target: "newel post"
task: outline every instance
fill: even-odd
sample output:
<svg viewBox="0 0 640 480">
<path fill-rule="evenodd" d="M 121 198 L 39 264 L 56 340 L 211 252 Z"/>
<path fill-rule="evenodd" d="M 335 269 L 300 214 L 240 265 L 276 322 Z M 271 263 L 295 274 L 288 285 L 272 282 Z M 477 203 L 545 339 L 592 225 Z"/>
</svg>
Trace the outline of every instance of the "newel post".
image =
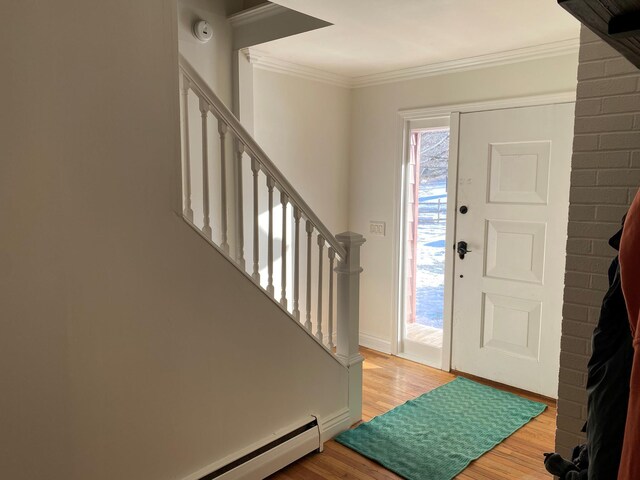
<svg viewBox="0 0 640 480">
<path fill-rule="evenodd" d="M 362 235 L 351 232 L 345 232 L 335 237 L 346 250 L 346 258 L 341 258 L 336 269 L 337 277 L 337 346 L 336 351 L 337 355 L 347 366 L 349 370 L 349 406 L 352 424 L 360 421 L 362 416 L 362 365 L 363 359 L 359 351 L 359 299 L 360 276 L 362 269 L 360 263 L 360 248 L 366 241 Z"/>
</svg>

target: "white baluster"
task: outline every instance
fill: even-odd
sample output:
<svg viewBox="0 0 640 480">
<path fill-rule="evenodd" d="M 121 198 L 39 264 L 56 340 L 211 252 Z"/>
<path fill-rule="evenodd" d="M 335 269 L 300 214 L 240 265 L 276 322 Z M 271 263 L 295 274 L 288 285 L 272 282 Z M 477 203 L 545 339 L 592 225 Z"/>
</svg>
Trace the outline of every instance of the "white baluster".
<svg viewBox="0 0 640 480">
<path fill-rule="evenodd" d="M 336 270 L 338 279 L 337 292 L 337 324 L 338 330 L 336 355 L 349 368 L 349 407 L 352 423 L 360 421 L 362 414 L 362 364 L 363 358 L 359 352 L 359 290 L 360 274 L 363 270 L 360 266 L 360 247 L 365 241 L 364 236 L 351 232 L 346 232 L 336 236 L 337 240 L 342 244 L 346 251 L 346 257 L 341 259 Z"/>
<path fill-rule="evenodd" d="M 236 143 L 236 222 L 236 261 L 242 270 L 245 270 L 244 247 L 244 220 L 243 197 L 243 186 L 242 163 L 245 146 L 241 141 L 237 140 Z"/>
<path fill-rule="evenodd" d="M 258 176 L 260 169 L 260 163 L 253 157 L 251 163 L 251 168 L 253 175 L 253 270 L 252 277 L 258 284 L 260 283 L 259 262 L 259 201 L 258 197 L 259 193 L 258 188 Z"/>
<path fill-rule="evenodd" d="M 227 254 L 229 254 L 229 250 L 227 226 L 227 213 L 226 162 L 226 135 L 228 127 L 222 120 L 218 119 L 218 131 L 220 139 L 220 184 L 221 206 L 221 249 Z"/>
<path fill-rule="evenodd" d="M 301 213 L 299 208 L 294 205 L 294 247 L 294 269 L 293 302 L 293 315 L 296 320 L 300 322 L 299 297 L 299 273 L 300 275 L 299 260 L 300 234 L 299 226 L 300 226 Z"/>
<path fill-rule="evenodd" d="M 312 234 L 314 229 L 313 225 L 310 220 L 306 220 L 307 244 L 307 261 L 306 298 L 306 318 L 305 327 L 310 333 L 312 329 L 311 316 L 311 276 L 312 238 Z"/>
<path fill-rule="evenodd" d="M 273 298 L 275 293 L 273 282 L 273 190 L 275 186 L 275 182 L 272 177 L 268 175 L 267 177 L 268 199 L 268 215 L 269 213 L 268 222 L 268 280 L 267 291 Z"/>
<path fill-rule="evenodd" d="M 208 135 L 207 120 L 209 109 L 209 105 L 200 97 L 199 108 L 201 113 L 202 123 L 202 158 L 203 196 L 203 226 L 202 230 L 207 238 L 212 239 L 212 230 L 210 224 L 210 210 L 209 187 L 208 145 Z"/>
<path fill-rule="evenodd" d="M 287 208 L 288 198 L 285 192 L 281 192 L 280 201 L 281 199 L 282 213 L 282 232 L 281 255 L 281 296 L 280 303 L 286 310 L 287 306 L 286 282 L 287 278 L 287 260 L 286 262 L 287 254 Z"/>
<path fill-rule="evenodd" d="M 333 323 L 333 285 L 334 269 L 335 251 L 333 247 L 329 247 L 328 252 L 329 260 L 330 264 L 329 269 L 329 289 L 328 296 L 329 294 L 328 303 L 328 345 L 330 349 L 334 349 L 333 334 L 334 330 Z"/>
<path fill-rule="evenodd" d="M 323 251 L 325 240 L 321 235 L 317 235 L 317 241 L 319 252 L 318 287 L 317 310 L 317 324 L 316 337 L 321 343 L 323 342 L 322 321 L 322 297 L 323 275 Z"/>
<path fill-rule="evenodd" d="M 182 84 L 181 88 L 183 108 L 182 130 L 183 162 L 183 214 L 189 221 L 193 222 L 193 218 L 191 184 L 190 146 L 189 119 L 188 96 L 190 87 L 190 83 L 185 75 L 181 75 Z"/>
</svg>

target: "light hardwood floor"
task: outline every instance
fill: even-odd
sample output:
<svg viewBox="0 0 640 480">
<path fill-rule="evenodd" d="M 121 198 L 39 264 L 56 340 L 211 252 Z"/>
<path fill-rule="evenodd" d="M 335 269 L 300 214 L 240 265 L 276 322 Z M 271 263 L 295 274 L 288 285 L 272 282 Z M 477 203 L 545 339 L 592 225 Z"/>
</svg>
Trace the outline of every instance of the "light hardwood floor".
<svg viewBox="0 0 640 480">
<path fill-rule="evenodd" d="M 482 382 L 516 393 L 536 401 L 543 401 L 549 405 L 545 412 L 527 424 L 503 442 L 474 462 L 455 478 L 462 480 L 515 480 L 550 479 L 543 466 L 543 452 L 553 452 L 556 410 L 554 403 L 544 398 L 487 382 Z M 392 356 L 365 349 L 361 349 L 365 359 L 363 393 L 363 420 L 367 421 L 405 402 L 452 380 L 455 375 Z M 325 443 L 324 452 L 310 454 L 268 478 L 272 480 L 367 479 L 397 479 L 401 478 L 378 464 L 333 441 Z"/>
</svg>

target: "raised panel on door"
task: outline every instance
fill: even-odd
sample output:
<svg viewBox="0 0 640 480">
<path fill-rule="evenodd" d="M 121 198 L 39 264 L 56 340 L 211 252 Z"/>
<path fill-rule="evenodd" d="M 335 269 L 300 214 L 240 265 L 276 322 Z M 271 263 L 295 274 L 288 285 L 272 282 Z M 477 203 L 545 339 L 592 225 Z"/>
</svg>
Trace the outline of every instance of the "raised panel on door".
<svg viewBox="0 0 640 480">
<path fill-rule="evenodd" d="M 493 203 L 522 204 L 547 204 L 548 198 L 549 159 L 551 145 L 549 141 L 529 142 L 495 143 L 490 145 L 488 202 Z"/>
<path fill-rule="evenodd" d="M 557 395 L 562 294 L 563 290 L 571 147 L 573 124 L 573 103 L 460 114 L 460 133 L 458 193 L 457 206 L 466 205 L 469 213 L 458 215 L 456 221 L 456 241 L 466 241 L 470 252 L 455 262 L 452 365 L 455 369 L 552 397 Z"/>
<path fill-rule="evenodd" d="M 507 220 L 490 220 L 486 221 L 486 235 L 485 270 L 484 275 L 488 277 L 539 284 L 543 283 L 545 246 L 546 242 L 546 224 L 539 222 L 527 222 Z"/>
<path fill-rule="evenodd" d="M 484 293 L 481 348 L 495 349 L 502 352 L 538 361 L 539 357 L 541 316 L 542 306 L 540 301 L 525 300 L 513 297 Z"/>
</svg>

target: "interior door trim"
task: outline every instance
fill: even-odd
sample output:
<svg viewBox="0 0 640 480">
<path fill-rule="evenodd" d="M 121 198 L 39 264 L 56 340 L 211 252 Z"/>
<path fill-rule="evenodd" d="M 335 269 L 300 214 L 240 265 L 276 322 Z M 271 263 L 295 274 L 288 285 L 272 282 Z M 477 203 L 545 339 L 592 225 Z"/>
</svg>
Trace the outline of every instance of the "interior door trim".
<svg viewBox="0 0 640 480">
<path fill-rule="evenodd" d="M 399 117 L 404 120 L 416 120 L 437 117 L 447 116 L 454 112 L 466 113 L 524 107 L 566 103 L 572 103 L 576 101 L 576 90 L 550 94 L 502 99 L 460 104 L 454 104 L 435 107 L 427 107 L 407 109 L 402 109 L 398 111 Z"/>
</svg>

